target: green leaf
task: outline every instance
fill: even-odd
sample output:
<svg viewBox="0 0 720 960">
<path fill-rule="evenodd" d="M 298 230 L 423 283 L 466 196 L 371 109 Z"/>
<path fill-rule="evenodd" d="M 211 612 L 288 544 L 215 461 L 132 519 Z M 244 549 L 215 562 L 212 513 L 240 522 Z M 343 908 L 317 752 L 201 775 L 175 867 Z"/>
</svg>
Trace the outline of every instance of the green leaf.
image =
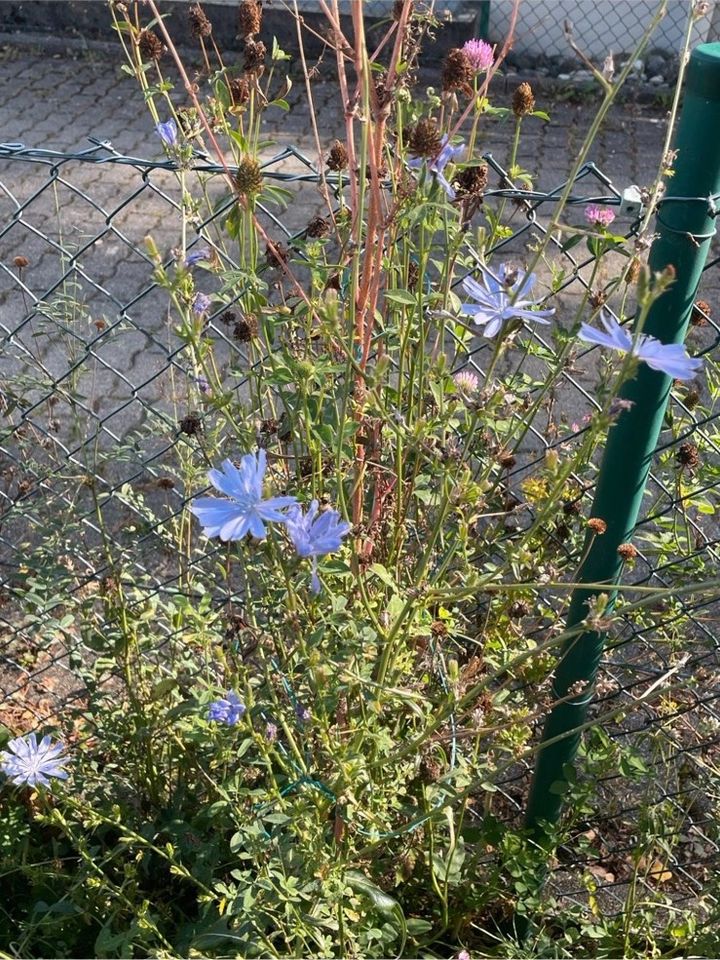
<svg viewBox="0 0 720 960">
<path fill-rule="evenodd" d="M 416 306 L 417 302 L 417 296 L 403 289 L 389 289 L 385 291 L 385 299 L 405 305 Z"/>
<path fill-rule="evenodd" d="M 348 870 L 345 874 L 345 881 L 352 890 L 368 899 L 377 910 L 385 916 L 397 921 L 400 931 L 402 941 L 398 952 L 398 956 L 402 955 L 407 938 L 407 925 L 403 911 L 398 901 L 379 888 L 360 871 Z"/>
</svg>

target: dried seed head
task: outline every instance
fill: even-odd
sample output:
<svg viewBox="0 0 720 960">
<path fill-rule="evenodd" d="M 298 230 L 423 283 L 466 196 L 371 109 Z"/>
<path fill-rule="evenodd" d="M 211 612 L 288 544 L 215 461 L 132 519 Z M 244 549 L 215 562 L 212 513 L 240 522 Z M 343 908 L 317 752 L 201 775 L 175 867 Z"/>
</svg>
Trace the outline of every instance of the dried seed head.
<svg viewBox="0 0 720 960">
<path fill-rule="evenodd" d="M 346 145 L 339 140 L 335 140 L 331 148 L 326 162 L 329 169 L 333 171 L 340 171 L 347 168 L 349 160 Z"/>
<path fill-rule="evenodd" d="M 635 257 L 630 260 L 626 276 L 626 283 L 631 284 L 636 283 L 640 275 L 641 269 L 641 261 Z"/>
<path fill-rule="evenodd" d="M 22 255 L 17 255 L 13 260 L 14 265 L 17 269 L 21 270 L 28 266 L 30 262 L 28 258 Z"/>
<path fill-rule="evenodd" d="M 327 236 L 330 231 L 330 225 L 327 219 L 318 215 L 311 219 L 306 229 L 306 236 L 312 238 L 322 238 Z"/>
<path fill-rule="evenodd" d="M 212 25 L 199 3 L 195 3 L 190 6 L 188 10 L 188 17 L 192 36 L 197 39 L 209 37 L 212 32 Z"/>
<path fill-rule="evenodd" d="M 259 330 L 257 317 L 253 314 L 249 313 L 237 321 L 234 326 L 233 333 L 235 339 L 240 342 L 248 342 L 257 337 Z"/>
<path fill-rule="evenodd" d="M 231 310 L 227 310 L 220 315 L 219 320 L 228 325 L 235 322 L 237 318 L 237 316 L 235 312 Z"/>
<path fill-rule="evenodd" d="M 260 192 L 263 184 L 262 174 L 259 162 L 256 158 L 248 156 L 244 156 L 240 161 L 236 175 L 236 185 L 241 196 L 250 196 Z"/>
<path fill-rule="evenodd" d="M 232 101 L 235 106 L 243 105 L 250 99 L 251 85 L 249 78 L 244 75 L 239 77 L 233 78 L 228 82 L 228 87 Z"/>
<path fill-rule="evenodd" d="M 638 555 L 638 550 L 632 543 L 623 543 L 618 546 L 617 552 L 623 560 L 627 561 L 635 559 Z"/>
<path fill-rule="evenodd" d="M 273 244 L 274 250 L 268 244 L 266 245 L 265 254 L 268 265 L 272 267 L 280 267 L 288 261 L 290 251 L 285 245 L 278 241 Z"/>
<path fill-rule="evenodd" d="M 433 636 L 438 638 L 446 636 L 448 633 L 448 629 L 446 624 L 442 621 L 436 620 L 431 625 L 430 629 Z"/>
<path fill-rule="evenodd" d="M 512 102 L 512 110 L 516 117 L 522 117 L 531 113 L 535 107 L 535 98 L 531 87 L 529 83 L 523 81 L 516 89 L 513 95 Z"/>
<path fill-rule="evenodd" d="M 712 315 L 710 305 L 705 301 L 701 299 L 694 302 L 690 320 L 691 324 L 695 326 L 705 326 L 708 324 L 708 320 Z"/>
<path fill-rule="evenodd" d="M 147 29 L 143 29 L 138 36 L 138 46 L 141 57 L 146 62 L 151 60 L 158 61 L 161 59 L 165 51 L 165 47 L 159 37 L 151 30 Z"/>
<path fill-rule="evenodd" d="M 603 290 L 596 290 L 591 293 L 589 297 L 589 302 L 592 307 L 596 309 L 604 305 L 607 299 L 607 296 Z"/>
<path fill-rule="evenodd" d="M 195 436 L 201 434 L 203 429 L 200 415 L 196 412 L 191 412 L 182 419 L 179 424 L 180 432 L 190 436 Z"/>
<path fill-rule="evenodd" d="M 472 198 L 476 199 L 481 198 L 488 182 L 488 169 L 486 165 L 481 165 L 464 168 L 456 176 L 454 182 L 457 188 L 457 195 L 461 198 Z"/>
<path fill-rule="evenodd" d="M 521 600 L 516 600 L 511 605 L 509 609 L 509 616 L 514 619 L 519 619 L 529 614 L 530 610 L 529 604 L 525 601 Z"/>
<path fill-rule="evenodd" d="M 681 444 L 676 452 L 676 460 L 682 467 L 686 467 L 690 469 L 696 468 L 700 463 L 699 451 L 696 445 L 690 442 L 686 442 Z"/>
<path fill-rule="evenodd" d="M 587 526 L 598 535 L 603 535 L 607 529 L 607 525 L 605 521 L 600 518 L 590 517 L 587 522 Z"/>
<path fill-rule="evenodd" d="M 581 509 L 578 500 L 564 501 L 562 507 L 564 515 L 575 515 L 579 514 Z"/>
<path fill-rule="evenodd" d="M 238 34 L 241 39 L 246 39 L 260 32 L 262 21 L 262 7 L 261 0 L 241 0 L 238 10 Z"/>
<path fill-rule="evenodd" d="M 412 291 L 416 290 L 419 278 L 419 266 L 417 262 L 413 260 L 411 260 L 408 265 L 407 285 L 409 290 Z"/>
<path fill-rule="evenodd" d="M 443 63 L 442 72 L 442 92 L 449 92 L 470 89 L 474 76 L 472 64 L 466 53 L 460 48 L 455 48 L 450 50 Z"/>
<path fill-rule="evenodd" d="M 244 52 L 244 66 L 247 73 L 254 74 L 258 74 L 263 71 L 266 52 L 266 47 L 263 42 L 248 39 L 245 45 Z"/>
<path fill-rule="evenodd" d="M 409 134 L 408 143 L 409 151 L 417 157 L 431 158 L 437 156 L 442 148 L 442 139 L 435 119 L 425 118 L 418 121 Z"/>
<path fill-rule="evenodd" d="M 175 481 L 170 477 L 161 477 L 156 480 L 156 486 L 161 489 L 169 490 L 170 489 L 174 489 L 175 485 Z"/>
<path fill-rule="evenodd" d="M 498 456 L 498 463 L 505 469 L 510 469 L 517 463 L 516 458 L 513 454 L 506 452 L 501 452 Z"/>
<path fill-rule="evenodd" d="M 427 755 L 422 758 L 420 766 L 420 776 L 424 783 L 430 783 L 437 782 L 442 776 L 443 772 L 443 768 L 440 762 L 432 755 Z"/>
<path fill-rule="evenodd" d="M 700 402 L 700 392 L 695 388 L 689 388 L 686 394 L 683 401 L 688 410 L 692 410 Z"/>
</svg>

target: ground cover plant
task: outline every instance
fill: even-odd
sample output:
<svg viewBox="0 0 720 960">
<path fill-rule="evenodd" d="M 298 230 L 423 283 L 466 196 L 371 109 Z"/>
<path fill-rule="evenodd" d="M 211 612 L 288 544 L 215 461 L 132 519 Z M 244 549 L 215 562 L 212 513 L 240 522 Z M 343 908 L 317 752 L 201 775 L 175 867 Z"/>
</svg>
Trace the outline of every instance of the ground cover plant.
<svg viewBox="0 0 720 960">
<path fill-rule="evenodd" d="M 329 0 L 319 63 L 305 52 L 310 38 L 293 3 L 298 45 L 287 52 L 263 32 L 262 3 L 244 0 L 237 6 L 242 62 L 222 55 L 201 5 L 188 6 L 201 66 L 176 50 L 166 14 L 156 3 L 110 2 L 125 70 L 138 81 L 138 109 L 148 109 L 169 171 L 177 241 L 169 250 L 147 235 L 148 278 L 162 293 L 168 335 L 185 364 L 167 409 L 120 446 L 61 463 L 76 513 L 58 515 L 57 501 L 34 499 L 3 533 L 26 543 L 26 555 L 8 588 L 28 628 L 54 643 L 81 636 L 84 654 L 71 664 L 83 688 L 72 704 L 38 729 L 9 717 L 1 755 L 1 956 L 279 957 L 711 955 L 717 947 L 715 886 L 709 877 L 695 903 L 677 906 L 668 891 L 673 853 L 685 827 L 674 805 L 658 805 L 652 784 L 668 740 L 653 733 L 640 742 L 611 737 L 648 705 L 670 718 L 684 699 L 688 600 L 705 601 L 714 589 L 698 547 L 696 517 L 715 513 L 716 464 L 686 437 L 715 411 L 718 381 L 706 339 L 709 306 L 699 302 L 688 347 L 668 346 L 642 332 L 649 311 L 676 278 L 647 268 L 654 208 L 673 172 L 669 137 L 661 170 L 649 172 L 642 217 L 622 223 L 603 182 L 576 201 L 595 137 L 634 62 L 593 66 L 598 92 L 594 118 L 547 224 L 529 218 L 538 172 L 517 162 L 524 128 L 548 121 L 528 82 L 496 95 L 492 84 L 511 45 L 517 7 L 504 44 L 469 38 L 429 74 L 423 58 L 441 27 L 432 4 L 402 0 L 371 37 L 359 3 L 347 22 Z M 649 633 L 663 657 L 662 676 L 619 708 L 599 699 L 576 772 L 567 774 L 568 813 L 542 846 L 526 837 L 519 805 L 537 747 L 570 597 L 591 539 L 604 536 L 604 520 L 588 513 L 603 442 L 625 410 L 617 394 L 643 363 L 676 381 L 646 514 L 655 517 L 624 550 L 621 595 L 614 609 L 604 594 L 588 609 L 586 624 L 608 631 L 611 651 Z M 271 175 L 263 118 L 285 108 L 291 82 L 304 83 L 309 103 L 320 64 L 332 64 L 346 136 L 330 140 L 313 112 L 318 190 L 326 208 L 290 239 L 277 229 L 294 187 Z M 626 885 L 624 912 L 606 915 L 593 870 L 581 871 L 586 897 L 573 905 L 542 879 L 569 851 L 589 857 L 601 843 L 595 817 L 611 817 L 619 796 L 596 782 L 619 773 L 637 790 L 626 861 L 612 867 Z M 143 449 L 154 484 L 124 483 L 107 496 L 98 481 Z M 53 452 L 33 434 L 14 432 L 18 455 L 45 471 Z M 515 140 L 505 168 L 488 156 L 493 122 L 512 124 Z M 79 286 L 45 320 L 83 314 Z M 65 398 L 80 436 L 85 398 L 77 382 Z M 581 250 L 585 283 L 575 300 L 561 296 L 577 268 Z M 520 948 L 511 935 L 514 915 L 530 919 L 530 936 Z M 37 376 L 12 385 L 32 399 L 45 382 Z M 663 510 L 668 489 L 682 504 L 682 518 Z M 665 586 L 642 579 L 647 567 L 664 570 Z M 133 508 L 133 524 L 116 520 L 117 507 Z M 697 803 L 690 786 L 680 784 L 681 804 Z M 572 404 L 568 387 L 580 382 L 583 401 Z"/>
</svg>

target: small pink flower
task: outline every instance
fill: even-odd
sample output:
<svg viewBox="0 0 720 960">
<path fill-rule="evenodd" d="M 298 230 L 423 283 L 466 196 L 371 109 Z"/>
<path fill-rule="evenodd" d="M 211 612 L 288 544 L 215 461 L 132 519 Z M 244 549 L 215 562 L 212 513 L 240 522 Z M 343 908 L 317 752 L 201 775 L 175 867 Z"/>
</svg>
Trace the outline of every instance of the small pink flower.
<svg viewBox="0 0 720 960">
<path fill-rule="evenodd" d="M 457 960 L 471 960 L 470 955 L 468 951 L 463 949 L 464 950 L 461 950 L 457 956 Z"/>
<path fill-rule="evenodd" d="M 477 375 L 468 370 L 464 370 L 455 374 L 453 380 L 456 387 L 460 392 L 468 396 L 473 394 L 478 390 L 479 382 Z"/>
<path fill-rule="evenodd" d="M 466 42 L 462 48 L 476 73 L 483 72 L 487 70 L 493 63 L 493 47 L 485 41 L 478 39 L 471 39 Z"/>
<path fill-rule="evenodd" d="M 590 204 L 585 209 L 584 214 L 586 219 L 590 224 L 606 228 L 615 220 L 615 213 L 610 209 L 602 207 L 596 204 Z"/>
</svg>

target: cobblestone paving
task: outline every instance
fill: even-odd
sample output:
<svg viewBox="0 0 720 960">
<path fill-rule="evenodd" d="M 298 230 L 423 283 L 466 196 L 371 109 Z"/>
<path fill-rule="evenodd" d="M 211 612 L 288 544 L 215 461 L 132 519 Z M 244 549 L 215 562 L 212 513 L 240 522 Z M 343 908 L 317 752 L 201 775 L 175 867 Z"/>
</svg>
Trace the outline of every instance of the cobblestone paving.
<svg viewBox="0 0 720 960">
<path fill-rule="evenodd" d="M 0 320 L 6 336 L 1 364 L 6 376 L 41 365 L 45 377 L 60 384 L 53 401 L 39 384 L 31 395 L 37 404 L 36 417 L 49 432 L 63 419 L 63 407 L 79 403 L 94 423 L 75 444 L 91 443 L 98 431 L 112 442 L 145 424 L 149 415 L 175 416 L 187 404 L 187 368 L 167 315 L 166 297 L 156 290 L 142 295 L 150 285 L 151 266 L 145 252 L 145 237 L 150 234 L 164 255 L 178 245 L 178 218 L 171 213 L 180 196 L 174 175 L 164 171 L 144 172 L 136 167 L 71 161 L 55 168 L 51 164 L 0 159 Z M 122 155 L 162 160 L 161 147 L 134 81 L 119 70 L 120 55 L 95 52 L 77 59 L 6 47 L 0 61 L 0 127 L 3 141 L 62 151 L 88 150 L 90 136 L 110 143 Z M 619 186 L 651 183 L 660 156 L 664 126 L 662 110 L 634 104 L 616 107 L 597 139 L 591 159 Z M 553 189 L 563 182 L 593 115 L 593 104 L 543 103 L 539 96 L 538 106 L 549 110 L 550 123 L 531 118 L 525 122 L 518 161 L 535 175 L 538 189 Z M 285 147 L 293 147 L 314 163 L 318 158 L 302 83 L 296 82 L 290 96 L 290 112 L 270 108 L 265 116 L 269 158 Z M 320 81 L 313 86 L 323 151 L 343 127 L 338 95 L 333 83 Z M 287 210 L 276 215 L 290 233 L 302 228 L 324 205 L 316 184 L 293 185 L 294 197 Z M 480 146 L 504 165 L 507 161 L 513 124 L 493 119 L 482 129 Z M 292 156 L 272 167 L 283 175 L 308 172 L 299 160 Z M 29 303 L 36 298 L 45 302 L 41 315 L 19 329 Z M 559 312 L 571 308 L 583 291 L 579 283 L 559 300 Z M 503 92 L 501 82 L 496 89 L 495 103 L 508 102 L 513 85 Z M 30 261 L 18 280 L 13 258 L 25 256 Z M 69 270 L 61 250 L 78 253 L 75 270 Z M 521 260 L 529 233 L 509 249 Z M 263 218 L 270 235 L 277 239 L 282 233 L 269 217 Z M 215 321 L 217 339 L 228 341 L 228 330 Z M 20 216 L 16 212 L 32 197 Z M 520 211 L 514 221 L 523 224 Z"/>
</svg>

